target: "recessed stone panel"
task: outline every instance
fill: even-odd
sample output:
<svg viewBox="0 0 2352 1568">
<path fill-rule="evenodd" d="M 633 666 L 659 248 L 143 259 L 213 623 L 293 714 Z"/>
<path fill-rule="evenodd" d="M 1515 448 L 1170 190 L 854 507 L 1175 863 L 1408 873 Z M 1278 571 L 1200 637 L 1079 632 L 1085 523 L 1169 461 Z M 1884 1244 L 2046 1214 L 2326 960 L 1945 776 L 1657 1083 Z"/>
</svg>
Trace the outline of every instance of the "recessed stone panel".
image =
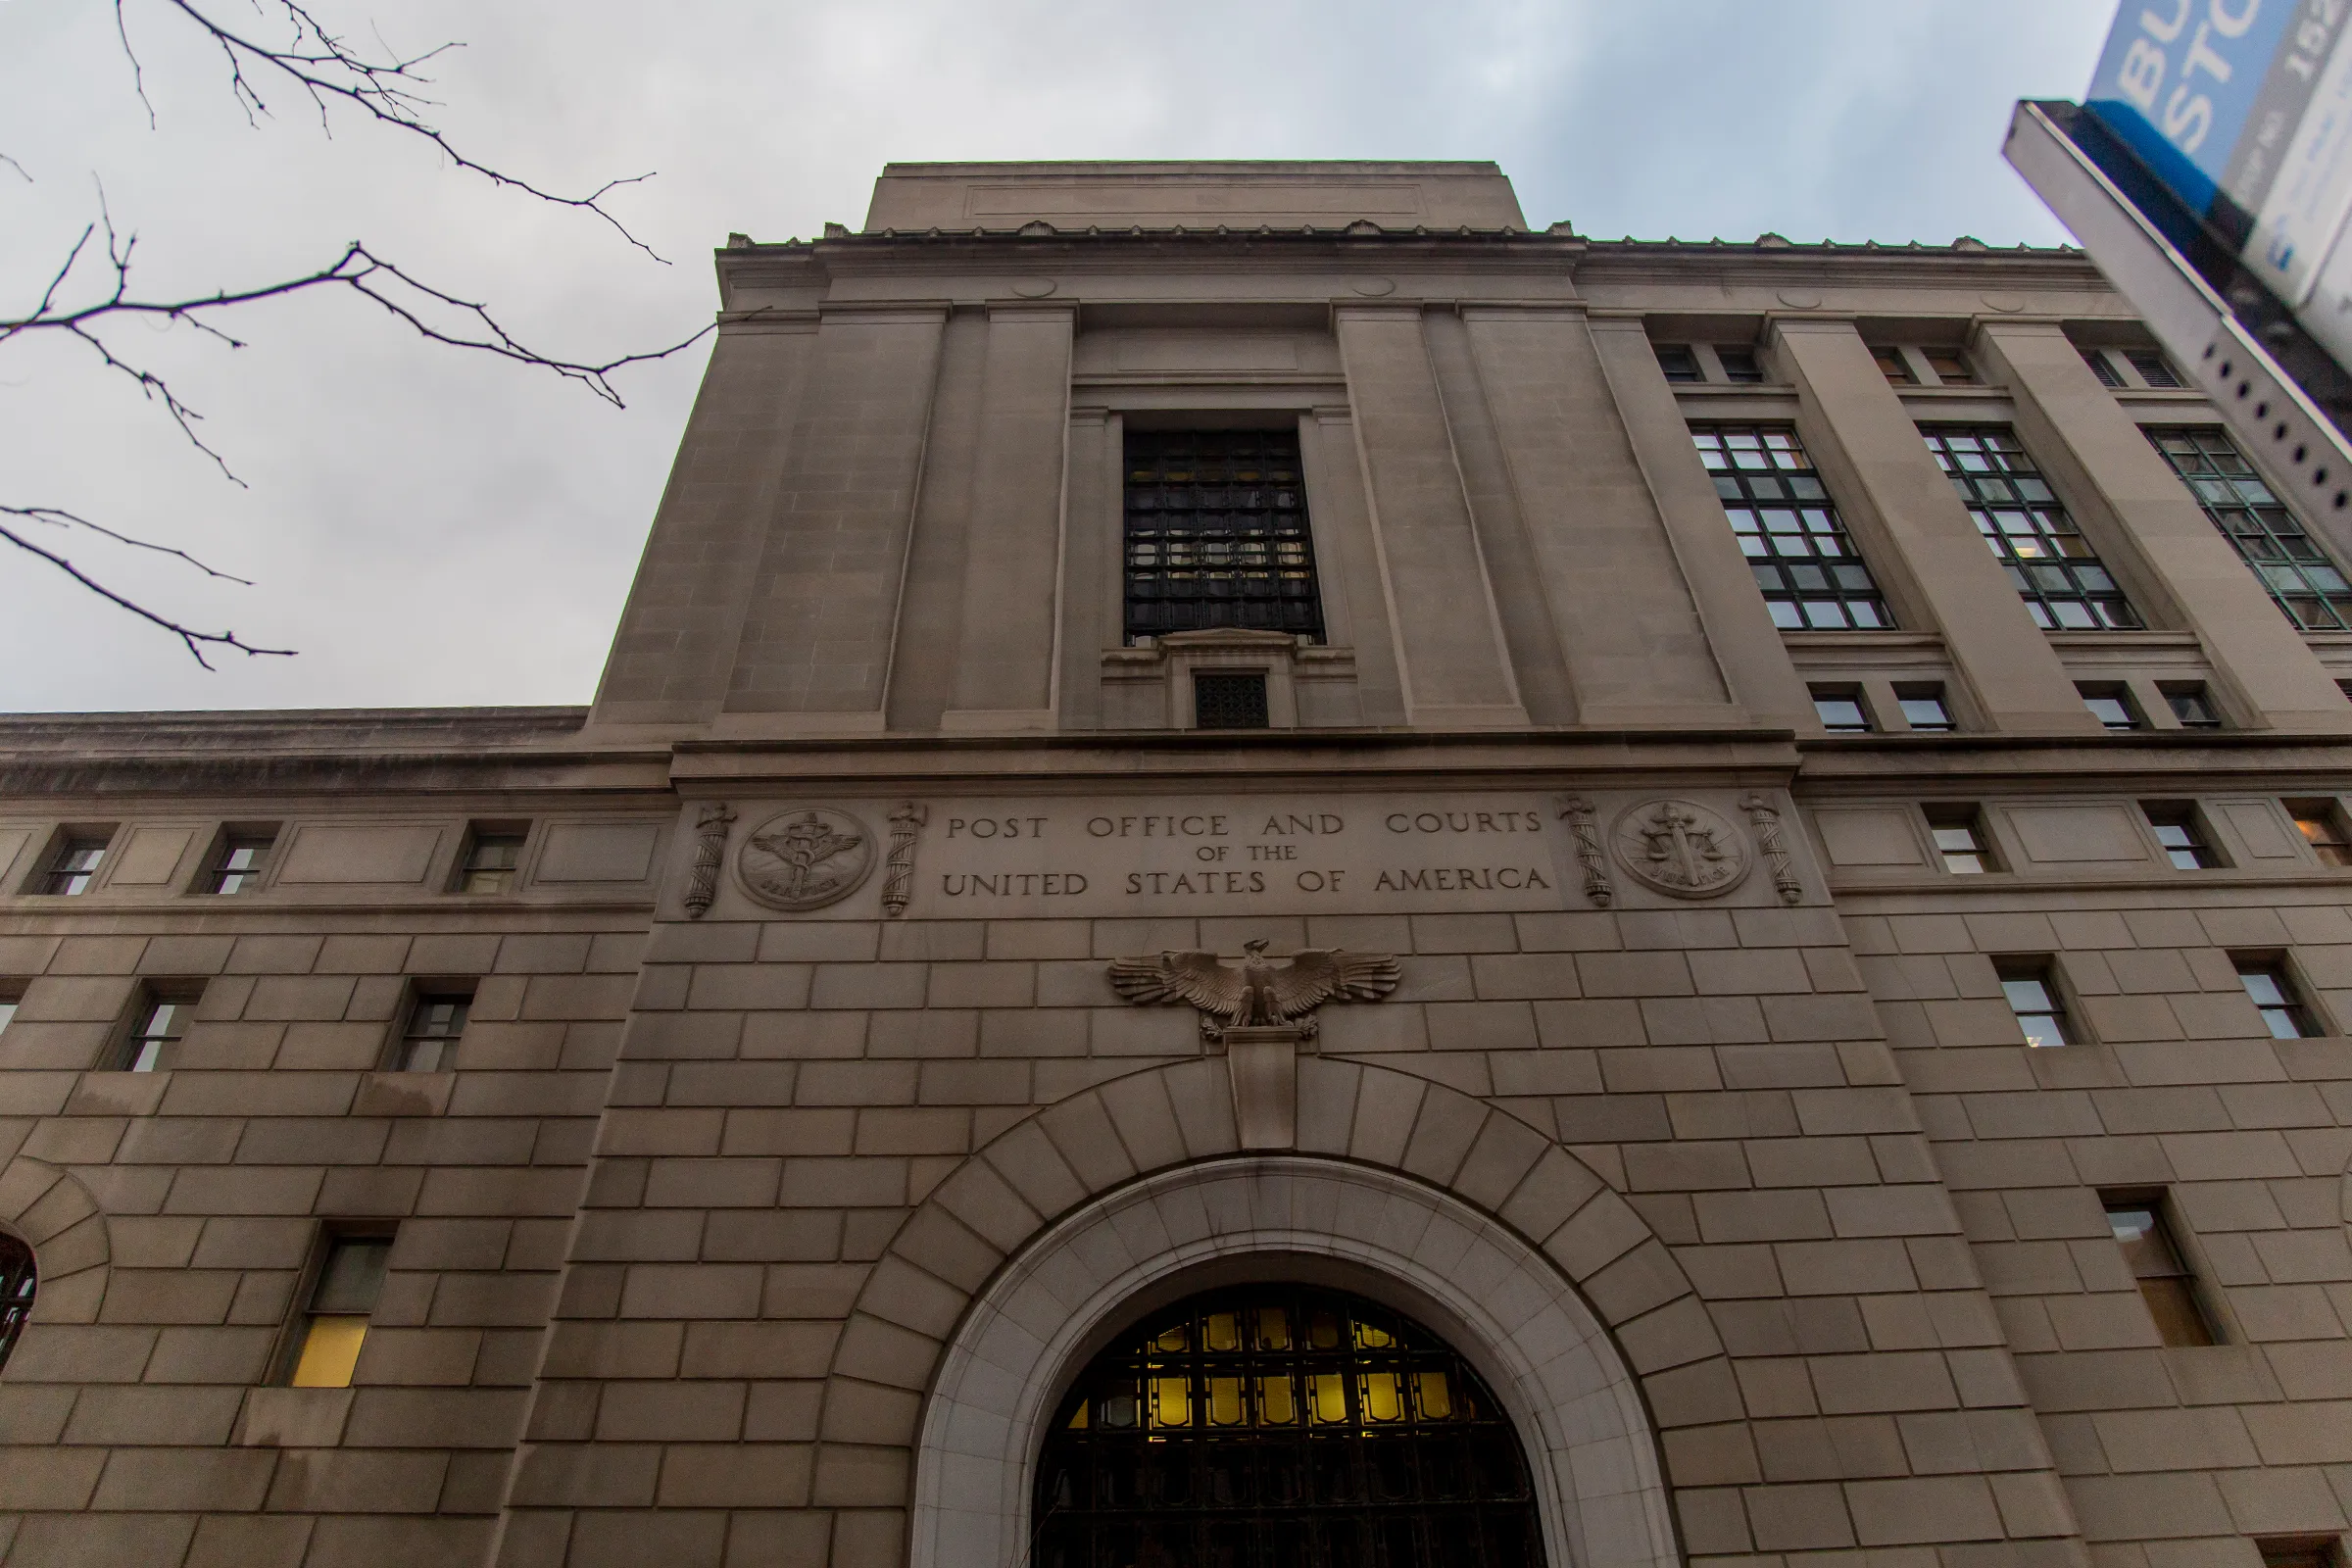
<svg viewBox="0 0 2352 1568">
<path fill-rule="evenodd" d="M 1897 807 L 1825 808 L 1814 814 L 1831 864 L 1841 867 L 1888 867 L 1925 865 L 1924 855 L 1908 809 Z"/>
<path fill-rule="evenodd" d="M 297 827 L 276 882 L 280 885 L 404 885 L 421 883 L 429 869 L 444 829 L 431 823 L 381 825 L 314 823 Z"/>
<path fill-rule="evenodd" d="M 2107 804 L 2018 806 L 2007 813 L 2029 858 L 2036 863 L 2065 865 L 2145 861 L 2148 851 L 2126 807 Z"/>
<path fill-rule="evenodd" d="M 651 822 L 555 822 L 548 827 L 543 850 L 532 880 L 543 884 L 603 883 L 641 883 L 651 874 L 662 824 Z"/>
</svg>

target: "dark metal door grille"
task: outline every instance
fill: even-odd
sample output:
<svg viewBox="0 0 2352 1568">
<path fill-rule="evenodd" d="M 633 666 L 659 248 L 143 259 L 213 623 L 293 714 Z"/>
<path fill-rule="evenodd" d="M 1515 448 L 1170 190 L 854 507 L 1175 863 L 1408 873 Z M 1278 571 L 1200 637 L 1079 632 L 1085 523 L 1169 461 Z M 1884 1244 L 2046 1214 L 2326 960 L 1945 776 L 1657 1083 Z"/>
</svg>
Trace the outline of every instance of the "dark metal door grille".
<svg viewBox="0 0 2352 1568">
<path fill-rule="evenodd" d="M 32 1307 L 37 1288 L 37 1270 L 32 1250 L 15 1237 L 0 1232 L 0 1368 L 5 1366 Z"/>
<path fill-rule="evenodd" d="M 1278 1286 L 1210 1292 L 1159 1312 L 1124 1334 L 1092 1362 L 1058 1406 L 1043 1451 L 1033 1512 L 1037 1568 L 1541 1568 L 1544 1560 L 1530 1479 L 1516 1435 L 1491 1392 L 1465 1363 L 1419 1323 L 1353 1296 L 1300 1287 Z"/>
<path fill-rule="evenodd" d="M 1290 632 L 1321 641 L 1323 630 L 1296 431 L 1132 431 L 1126 436 L 1125 535 L 1125 640 L 1188 630 L 1233 627 Z"/>
<path fill-rule="evenodd" d="M 1196 671 L 1193 678 L 1196 707 L 1196 726 L 1202 729 L 1263 729 L 1271 726 L 1265 675 L 1261 672 Z"/>
</svg>

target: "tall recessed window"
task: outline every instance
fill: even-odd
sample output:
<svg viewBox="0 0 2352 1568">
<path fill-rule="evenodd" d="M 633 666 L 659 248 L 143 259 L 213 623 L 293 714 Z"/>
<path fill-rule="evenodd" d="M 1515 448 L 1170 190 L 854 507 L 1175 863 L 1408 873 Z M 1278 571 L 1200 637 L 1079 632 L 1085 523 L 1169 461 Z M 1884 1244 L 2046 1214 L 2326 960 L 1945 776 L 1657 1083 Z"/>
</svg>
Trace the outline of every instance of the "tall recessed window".
<svg viewBox="0 0 2352 1568">
<path fill-rule="evenodd" d="M 1530 1473 L 1511 1422 L 1480 1377 L 1439 1338 L 1414 1320 L 1350 1295 L 1294 1286 L 1255 1286 L 1204 1294 L 1156 1312 L 1117 1336 L 1080 1374 L 1054 1411 L 1038 1468 L 1033 1514 L 1036 1568 L 1126 1568 L 1130 1565 L 1225 1564 L 1254 1568 L 1540 1568 L 1544 1560 Z"/>
<path fill-rule="evenodd" d="M 1728 517 L 1777 625 L 1786 630 L 1889 629 L 1894 623 L 1867 566 L 1855 549 L 1817 470 L 1792 428 L 1709 425 L 1692 427 L 1692 439 L 1714 481 Z"/>
<path fill-rule="evenodd" d="M 2075 1037 L 2050 959 L 2043 957 L 1996 959 L 1995 967 L 2004 995 L 2030 1047 L 2055 1047 L 2073 1044 Z"/>
<path fill-rule="evenodd" d="M 2142 809 L 2152 831 L 2173 866 L 2180 869 L 2214 868 L 2223 863 L 2212 846 L 2196 808 L 2189 803 L 2143 803 Z"/>
<path fill-rule="evenodd" d="M 2151 440 L 2295 626 L 2307 630 L 2352 630 L 2352 583 L 2261 478 L 2228 436 L 2219 429 L 2191 428 L 2150 432 Z"/>
<path fill-rule="evenodd" d="M 444 1071 L 454 1067 L 455 1055 L 466 1029 L 473 997 L 469 988 L 445 984 L 419 987 L 413 996 L 391 1062 L 392 1070 L 419 1072 Z"/>
<path fill-rule="evenodd" d="M 204 992 L 201 981 L 144 981 L 135 992 L 127 1027 L 114 1062 L 117 1070 L 144 1073 L 168 1069 L 175 1065 L 176 1053 Z"/>
<path fill-rule="evenodd" d="M 37 1264 L 32 1249 L 17 1236 L 0 1231 L 0 1368 L 4 1368 L 30 1314 L 37 1292 Z"/>
<path fill-rule="evenodd" d="M 1323 625 L 1296 430 L 1130 430 L 1126 436 L 1124 633 L 1127 640 L 1192 630 L 1228 627 L 1290 632 L 1321 641 Z"/>
<path fill-rule="evenodd" d="M 223 832 L 206 872 L 202 891 L 214 896 L 230 896 L 248 891 L 259 885 L 265 861 L 274 842 L 274 832 L 267 830 L 231 830 Z"/>
<path fill-rule="evenodd" d="M 2037 624 L 2052 630 L 2139 629 L 2141 621 L 2012 431 L 2002 426 L 1923 425 L 1922 434 L 1967 507 L 1981 534 L 2006 569 Z"/>
<path fill-rule="evenodd" d="M 2322 863 L 2333 867 L 2352 867 L 2352 842 L 2347 841 L 2340 812 L 2332 801 L 2322 799 L 2283 802 L 2299 833 Z"/>
<path fill-rule="evenodd" d="M 2305 1003 L 2282 958 L 2237 956 L 2233 961 L 2240 983 L 2262 1018 L 2271 1036 L 2277 1040 L 2314 1037 L 2322 1033 L 2309 1005 Z"/>
<path fill-rule="evenodd" d="M 348 1388 L 382 1288 L 392 1240 L 382 1236 L 336 1237 L 327 1242 L 297 1335 L 288 1381 L 294 1387 Z"/>
<path fill-rule="evenodd" d="M 60 834 L 43 868 L 28 891 L 47 896 L 78 896 L 89 891 L 101 867 L 112 837 L 112 829 L 69 830 Z"/>
<path fill-rule="evenodd" d="M 2135 1279 L 2164 1343 L 2169 1346 L 2209 1346 L 2218 1340 L 2166 1216 L 2161 1195 L 2102 1195 L 2112 1234 Z"/>
<path fill-rule="evenodd" d="M 469 831 L 457 879 L 456 891 L 466 894 L 502 894 L 514 891 L 527 835 L 520 827 L 476 825 Z"/>
<path fill-rule="evenodd" d="M 1926 808 L 1932 839 L 1944 870 L 1954 874 L 1975 875 L 1998 868 L 1976 806 L 1938 805 Z"/>
</svg>

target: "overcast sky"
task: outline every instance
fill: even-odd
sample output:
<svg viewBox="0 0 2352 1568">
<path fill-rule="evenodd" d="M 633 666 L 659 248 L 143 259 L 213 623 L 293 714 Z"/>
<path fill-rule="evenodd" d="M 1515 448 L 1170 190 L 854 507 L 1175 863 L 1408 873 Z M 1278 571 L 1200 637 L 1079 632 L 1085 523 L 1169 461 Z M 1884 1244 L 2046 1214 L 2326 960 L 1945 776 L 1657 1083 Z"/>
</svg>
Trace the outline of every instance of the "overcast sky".
<svg viewBox="0 0 2352 1568">
<path fill-rule="evenodd" d="M 404 136 L 336 116 L 332 133 L 265 80 L 276 116 L 249 128 L 219 65 L 163 0 L 123 0 L 157 122 L 150 128 L 104 0 L 0 0 L 0 146 L 31 178 L 0 169 L 0 317 L 26 309 L 105 194 L 119 226 L 138 233 L 139 285 L 155 294 L 251 284 L 321 267 L 354 237 L 453 292 L 486 300 L 527 340 L 569 358 L 597 359 L 684 337 L 715 308 L 709 253 L 733 229 L 774 241 L 862 220 L 873 176 L 887 160 L 1203 158 L 1474 158 L 1499 161 L 1536 226 L 1564 218 L 1592 236 L 1755 237 L 2059 243 L 2066 235 L 1997 156 L 2013 100 L 2080 95 L 2113 0 L 1563 0 L 1418 5 L 1270 0 L 1075 4 L 757 0 L 316 0 L 330 26 L 406 51 L 462 39 L 434 68 L 437 122 L 472 156 L 555 188 L 658 171 L 612 205 L 671 266 L 651 262 L 593 220 L 493 190 Z M 132 387 L 64 342 L 0 346 L 0 502 L 52 504 L 192 551 L 257 585 L 220 585 L 87 539 L 61 539 L 75 560 L 192 621 L 301 651 L 296 659 L 217 658 L 218 673 L 21 554 L 0 549 L 0 710 L 587 703 L 703 365 L 703 349 L 622 378 L 623 412 L 549 375 L 420 344 L 351 299 L 317 298 L 239 312 L 237 352 L 179 331 L 119 330 L 122 347 L 170 377 L 248 489 L 229 483 Z M 251 27 L 245 0 L 199 0 Z"/>
</svg>

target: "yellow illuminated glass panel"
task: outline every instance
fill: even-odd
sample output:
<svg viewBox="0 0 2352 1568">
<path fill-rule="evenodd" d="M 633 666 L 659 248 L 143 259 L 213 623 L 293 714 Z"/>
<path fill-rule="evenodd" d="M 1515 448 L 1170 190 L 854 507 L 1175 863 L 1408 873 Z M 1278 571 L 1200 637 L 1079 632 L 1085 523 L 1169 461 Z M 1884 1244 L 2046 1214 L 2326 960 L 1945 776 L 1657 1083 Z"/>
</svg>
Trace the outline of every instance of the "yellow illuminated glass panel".
<svg viewBox="0 0 2352 1568">
<path fill-rule="evenodd" d="M 1243 1391 L 1245 1382 L 1240 1376 L 1218 1376 L 1207 1379 L 1206 1404 L 1208 1423 L 1213 1426 L 1227 1427 L 1241 1425 L 1245 1418 Z"/>
<path fill-rule="evenodd" d="M 1317 1424 L 1345 1424 L 1348 1418 L 1344 1376 L 1334 1373 L 1318 1373 L 1307 1375 L 1307 1397 L 1310 1419 Z"/>
<path fill-rule="evenodd" d="M 1233 1312 L 1218 1312 L 1205 1315 L 1203 1339 L 1206 1350 L 1219 1352 L 1233 1351 L 1241 1348 L 1239 1315 Z"/>
<path fill-rule="evenodd" d="M 1393 1347 L 1396 1343 L 1392 1335 L 1375 1325 L 1358 1320 L 1351 1323 L 1356 1348 L 1385 1348 Z"/>
<path fill-rule="evenodd" d="M 1257 1399 L 1260 1423 L 1265 1425 L 1288 1426 L 1298 1423 L 1298 1413 L 1294 1388 L 1289 1375 L 1261 1376 L 1257 1381 Z"/>
<path fill-rule="evenodd" d="M 1414 1373 L 1416 1400 L 1422 1418 L 1430 1420 L 1446 1420 L 1453 1414 L 1451 1394 L 1446 1374 L 1440 1370 Z"/>
<path fill-rule="evenodd" d="M 1180 1352 L 1190 1348 L 1189 1324 L 1180 1322 L 1164 1330 L 1153 1342 L 1154 1346 L 1163 1351 Z"/>
<path fill-rule="evenodd" d="M 1090 1408 L 1085 1402 L 1081 1402 L 1066 1425 L 1069 1430 L 1080 1431 L 1089 1430 L 1090 1426 L 1089 1416 Z"/>
<path fill-rule="evenodd" d="M 1308 1347 L 1315 1349 L 1337 1349 L 1341 1343 L 1340 1319 L 1334 1312 L 1318 1310 L 1310 1315 L 1307 1333 Z"/>
<path fill-rule="evenodd" d="M 1257 1344 L 1260 1348 L 1274 1350 L 1291 1348 L 1291 1337 L 1288 1316 L 1282 1307 L 1268 1306 L 1258 1308 L 1255 1313 Z"/>
<path fill-rule="evenodd" d="M 1157 1427 L 1182 1427 L 1192 1424 L 1190 1381 L 1182 1377 L 1156 1378 L 1152 1381 L 1152 1423 Z"/>
<path fill-rule="evenodd" d="M 349 1388 L 369 1320 L 365 1315 L 318 1316 L 309 1320 L 291 1385 L 309 1388 Z"/>
<path fill-rule="evenodd" d="M 1400 1376 L 1393 1372 L 1366 1373 L 1359 1379 L 1359 1394 L 1365 1420 L 1370 1423 L 1393 1423 L 1405 1419 L 1404 1393 Z"/>
</svg>

